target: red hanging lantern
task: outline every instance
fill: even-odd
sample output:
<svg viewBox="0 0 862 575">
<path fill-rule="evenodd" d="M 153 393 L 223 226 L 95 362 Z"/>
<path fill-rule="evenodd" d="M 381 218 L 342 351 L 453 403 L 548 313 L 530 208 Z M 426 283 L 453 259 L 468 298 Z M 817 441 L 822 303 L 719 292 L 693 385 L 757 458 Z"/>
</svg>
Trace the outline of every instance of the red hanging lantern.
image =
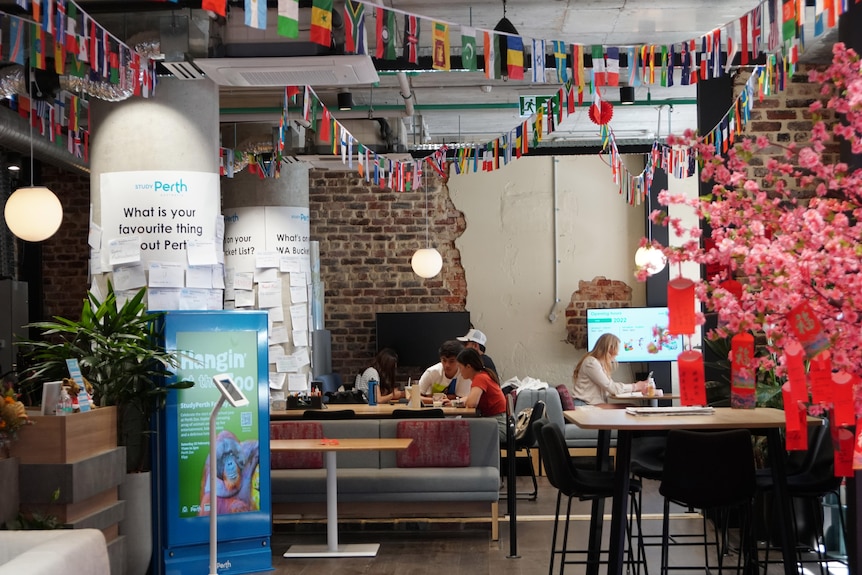
<svg viewBox="0 0 862 575">
<path fill-rule="evenodd" d="M 701 353 L 695 350 L 688 350 L 681 353 L 678 357 L 678 369 L 681 405 L 686 406 L 698 405 L 703 406 L 707 404 L 704 378 L 705 380 L 703 357 Z"/>
<path fill-rule="evenodd" d="M 680 276 L 668 282 L 668 297 L 669 319 L 668 332 L 673 335 L 689 335 L 695 333 L 695 286 L 692 280 Z"/>
<path fill-rule="evenodd" d="M 749 333 L 741 333 L 734 336 L 731 341 L 731 407 L 753 409 L 756 403 L 754 361 L 754 337 Z"/>
<path fill-rule="evenodd" d="M 591 105 L 588 110 L 588 116 L 592 122 L 598 125 L 606 125 L 611 121 L 613 114 L 613 105 L 609 102 L 602 100 L 595 104 Z"/>
</svg>

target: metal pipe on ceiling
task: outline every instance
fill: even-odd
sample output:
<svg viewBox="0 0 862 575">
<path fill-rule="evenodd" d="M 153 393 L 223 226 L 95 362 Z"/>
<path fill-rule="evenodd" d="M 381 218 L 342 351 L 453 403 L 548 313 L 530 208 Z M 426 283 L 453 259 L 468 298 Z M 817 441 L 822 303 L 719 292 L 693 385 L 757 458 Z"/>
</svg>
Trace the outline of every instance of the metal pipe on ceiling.
<svg viewBox="0 0 862 575">
<path fill-rule="evenodd" d="M 28 121 L 9 108 L 0 108 L 0 147 L 18 152 L 29 157 L 31 146 L 31 138 Z M 41 137 L 32 137 L 32 146 L 34 158 L 57 167 L 86 174 L 90 173 L 89 163 L 69 153 L 65 147 L 59 147 L 55 144 Z"/>
</svg>

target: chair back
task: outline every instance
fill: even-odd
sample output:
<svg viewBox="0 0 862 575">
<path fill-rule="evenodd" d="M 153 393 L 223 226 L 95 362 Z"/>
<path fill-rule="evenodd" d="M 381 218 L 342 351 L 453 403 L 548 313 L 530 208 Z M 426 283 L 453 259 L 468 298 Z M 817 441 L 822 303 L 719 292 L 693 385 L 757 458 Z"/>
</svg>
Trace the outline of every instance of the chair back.
<svg viewBox="0 0 862 575">
<path fill-rule="evenodd" d="M 532 431 L 536 439 L 541 457 L 543 462 L 546 475 L 551 486 L 559 490 L 559 482 L 557 478 L 557 471 L 556 467 L 551 465 L 549 458 L 550 452 L 543 434 L 543 428 L 552 424 L 546 419 L 540 419 L 532 424 Z"/>
<path fill-rule="evenodd" d="M 707 431 L 671 430 L 668 434 L 661 481 L 659 491 L 665 498 L 701 509 L 708 509 L 736 505 L 753 498 L 756 489 L 755 476 L 755 462 L 750 431 L 745 430 Z"/>
<path fill-rule="evenodd" d="M 342 420 L 355 418 L 356 412 L 351 409 L 325 409 L 323 410 L 307 410 L 302 413 L 302 418 L 306 420 Z"/>
<path fill-rule="evenodd" d="M 575 468 L 572 464 L 562 429 L 555 423 L 547 423 L 541 427 L 540 452 L 548 474 L 549 480 L 564 494 L 569 496 L 582 494 L 584 490 L 578 481 Z M 541 451 L 544 446 L 544 452 Z"/>
<path fill-rule="evenodd" d="M 830 425 L 826 421 L 823 426 L 818 426 L 812 442 L 810 443 L 805 466 L 800 472 L 788 477 L 788 489 L 792 495 L 814 495 L 818 496 L 838 489 L 842 481 L 842 477 L 836 477 L 834 471 L 834 451 L 832 434 Z"/>
<path fill-rule="evenodd" d="M 311 383 L 313 389 L 320 389 L 320 390 L 325 402 L 328 402 L 327 392 L 336 392 L 342 387 L 343 383 L 341 375 L 337 373 L 332 373 L 330 374 L 324 374 L 314 377 Z"/>
<path fill-rule="evenodd" d="M 442 408 L 425 408 L 423 409 L 394 409 L 391 416 L 396 419 L 441 419 L 446 416 Z"/>
<path fill-rule="evenodd" d="M 536 422 L 542 419 L 545 419 L 545 405 L 544 401 L 539 400 L 534 405 L 524 434 L 518 440 L 516 437 L 516 449 L 520 449 L 525 448 L 537 446 L 537 439 L 533 427 Z"/>
</svg>

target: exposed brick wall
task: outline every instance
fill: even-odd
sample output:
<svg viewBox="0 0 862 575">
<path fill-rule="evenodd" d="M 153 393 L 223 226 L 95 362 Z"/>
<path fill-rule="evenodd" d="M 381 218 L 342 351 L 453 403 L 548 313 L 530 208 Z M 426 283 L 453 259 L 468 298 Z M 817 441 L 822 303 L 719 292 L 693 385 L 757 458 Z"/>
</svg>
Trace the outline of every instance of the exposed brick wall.
<svg viewBox="0 0 862 575">
<path fill-rule="evenodd" d="M 83 301 L 89 288 L 88 281 L 89 250 L 88 243 L 90 203 L 90 178 L 88 174 L 71 173 L 49 165 L 43 165 L 41 172 L 41 184 L 47 186 L 60 198 L 64 212 L 62 225 L 56 234 L 42 243 L 43 303 L 43 312 L 46 319 L 56 316 L 79 318 Z"/>
<path fill-rule="evenodd" d="M 773 145 L 755 152 L 750 159 L 750 176 L 758 181 L 762 189 L 769 190 L 775 186 L 764 179 L 767 174 L 766 165 L 769 159 L 784 161 L 784 154 L 786 147 L 792 144 L 803 145 L 809 142 L 814 121 L 808 109 L 811 103 L 820 98 L 820 84 L 815 84 L 808 81 L 808 74 L 812 66 L 800 66 L 795 75 L 786 83 L 784 91 L 768 96 L 754 102 L 751 114 L 751 120 L 743 134 L 747 136 L 766 136 Z M 834 163 L 839 161 L 839 144 L 834 143 L 827 145 L 823 161 Z M 810 197 L 812 190 L 803 190 L 797 181 L 787 181 L 791 189 L 797 190 L 797 197 Z M 735 90 L 738 94 L 750 76 L 746 74 L 738 74 L 735 79 Z M 834 121 L 835 113 L 825 110 L 821 112 L 827 123 Z"/>
<path fill-rule="evenodd" d="M 375 312 L 465 311 L 467 288 L 464 270 L 454 242 L 466 229 L 464 215 L 454 208 L 445 182 L 441 178 L 428 176 L 429 243 L 440 251 L 444 261 L 442 272 L 436 278 L 422 279 L 414 274 L 409 263 L 414 250 L 425 246 L 426 229 L 425 190 L 399 193 L 366 184 L 355 172 L 315 170 L 309 173 L 311 228 L 311 239 L 320 242 L 321 276 L 325 286 L 325 325 L 332 333 L 332 369 L 348 380 L 368 365 L 376 353 Z"/>
<path fill-rule="evenodd" d="M 573 293 L 566 310 L 567 343 L 571 343 L 578 349 L 585 349 L 587 345 L 586 312 L 587 308 L 615 308 L 630 307 L 632 302 L 632 288 L 622 281 L 610 280 L 602 276 L 598 276 L 590 281 L 580 280 L 578 290 Z"/>
</svg>

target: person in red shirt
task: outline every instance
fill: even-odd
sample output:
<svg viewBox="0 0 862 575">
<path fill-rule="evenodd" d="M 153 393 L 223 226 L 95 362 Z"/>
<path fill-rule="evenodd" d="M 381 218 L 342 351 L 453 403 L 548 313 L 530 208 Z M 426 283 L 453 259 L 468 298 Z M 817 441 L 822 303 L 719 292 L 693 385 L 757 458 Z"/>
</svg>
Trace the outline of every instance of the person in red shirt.
<svg viewBox="0 0 862 575">
<path fill-rule="evenodd" d="M 491 417 L 497 420 L 499 434 L 501 442 L 506 440 L 506 399 L 501 389 L 499 380 L 494 371 L 486 368 L 478 351 L 474 349 L 468 348 L 463 350 L 458 354 L 457 359 L 461 375 L 465 378 L 471 380 L 471 388 L 465 403 L 467 408 L 476 408 L 482 417 Z"/>
</svg>

